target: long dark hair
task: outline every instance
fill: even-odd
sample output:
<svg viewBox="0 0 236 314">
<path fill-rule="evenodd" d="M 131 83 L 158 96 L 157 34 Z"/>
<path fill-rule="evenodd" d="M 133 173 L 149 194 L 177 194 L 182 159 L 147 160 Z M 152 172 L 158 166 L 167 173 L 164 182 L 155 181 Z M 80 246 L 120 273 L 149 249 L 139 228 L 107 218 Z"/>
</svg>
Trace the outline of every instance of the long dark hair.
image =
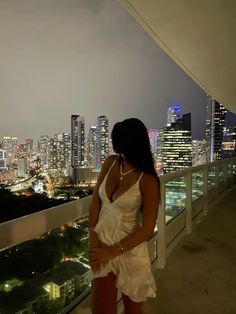
<svg viewBox="0 0 236 314">
<path fill-rule="evenodd" d="M 149 139 L 147 129 L 143 123 L 143 122 L 136 118 L 130 118 L 120 122 L 116 123 L 113 128 L 111 135 L 113 147 L 114 151 L 120 155 L 123 154 L 128 161 L 138 170 L 148 173 L 153 176 L 159 181 L 159 179 L 155 170 L 154 163 L 151 151 Z"/>
</svg>

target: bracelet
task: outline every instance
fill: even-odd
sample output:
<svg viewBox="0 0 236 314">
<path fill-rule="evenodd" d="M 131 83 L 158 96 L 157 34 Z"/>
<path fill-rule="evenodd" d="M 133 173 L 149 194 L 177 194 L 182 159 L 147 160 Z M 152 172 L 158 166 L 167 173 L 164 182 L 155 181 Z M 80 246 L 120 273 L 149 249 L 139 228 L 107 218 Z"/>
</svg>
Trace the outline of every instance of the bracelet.
<svg viewBox="0 0 236 314">
<path fill-rule="evenodd" d="M 93 227 L 89 227 L 88 230 L 92 232 L 93 230 L 94 232 L 94 228 Z"/>
</svg>

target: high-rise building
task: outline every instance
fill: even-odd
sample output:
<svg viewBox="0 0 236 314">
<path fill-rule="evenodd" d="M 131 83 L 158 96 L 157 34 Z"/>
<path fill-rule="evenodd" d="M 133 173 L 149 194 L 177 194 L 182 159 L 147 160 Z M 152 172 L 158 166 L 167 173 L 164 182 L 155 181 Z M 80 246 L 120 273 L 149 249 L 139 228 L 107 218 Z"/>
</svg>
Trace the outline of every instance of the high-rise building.
<svg viewBox="0 0 236 314">
<path fill-rule="evenodd" d="M 192 165 L 194 166 L 206 163 L 206 142 L 205 140 L 199 141 L 201 140 L 193 140 L 192 143 Z"/>
<path fill-rule="evenodd" d="M 73 182 L 77 184 L 81 181 L 81 174 L 80 176 L 81 169 L 85 167 L 85 126 L 84 117 L 82 117 L 78 115 L 72 115 L 71 118 L 71 174 Z"/>
<path fill-rule="evenodd" d="M 48 159 L 49 147 L 50 137 L 47 135 L 41 135 L 40 137 L 39 144 L 40 162 L 42 169 L 46 170 L 47 168 L 48 170 Z"/>
<path fill-rule="evenodd" d="M 7 170 L 7 155 L 5 150 L 1 149 L 0 150 L 0 171 L 3 170 Z"/>
<path fill-rule="evenodd" d="M 17 163 L 18 176 L 25 177 L 27 170 L 30 169 L 31 165 L 32 150 L 30 149 L 30 145 L 25 143 L 21 144 L 18 147 L 16 155 Z M 24 169 L 23 164 L 23 160 L 26 160 L 26 166 L 24 172 L 23 169 Z M 19 161 L 20 160 L 22 161 Z"/>
<path fill-rule="evenodd" d="M 48 170 L 53 173 L 62 172 L 65 168 L 65 162 L 64 149 L 64 145 L 63 141 L 51 138 L 49 142 L 48 157 Z"/>
<path fill-rule="evenodd" d="M 191 131 L 191 113 L 187 114 L 183 114 L 183 118 L 177 120 L 169 126 L 160 129 L 158 136 L 158 144 L 157 151 L 158 159 L 161 160 L 162 166 L 162 173 L 167 174 L 165 173 L 176 171 L 188 167 L 192 167 L 192 154 Z"/>
<path fill-rule="evenodd" d="M 25 178 L 27 173 L 27 158 L 25 157 L 21 158 L 20 157 L 17 161 L 17 173 L 18 177 L 22 177 Z"/>
<path fill-rule="evenodd" d="M 169 107 L 167 113 L 167 126 L 170 126 L 171 124 L 176 122 L 176 120 L 182 117 L 182 111 L 181 106 L 177 105 L 176 105 Z"/>
<path fill-rule="evenodd" d="M 84 117 L 82 117 L 78 115 L 72 115 L 71 118 L 71 164 L 72 168 L 77 169 L 85 166 L 85 124 Z"/>
<path fill-rule="evenodd" d="M 222 156 L 223 158 L 232 157 L 236 155 L 236 123 L 234 127 L 235 128 L 231 131 L 232 130 L 228 129 L 224 131 L 224 135 L 222 145 Z"/>
<path fill-rule="evenodd" d="M 54 140 L 59 142 L 62 144 L 57 144 L 58 150 L 58 154 L 59 154 L 58 158 L 58 162 L 60 165 L 59 169 L 58 170 L 63 172 L 66 176 L 68 176 L 70 172 L 71 158 L 71 136 L 69 132 L 63 132 L 55 134 L 54 139 Z"/>
<path fill-rule="evenodd" d="M 68 132 L 63 132 L 62 135 L 64 146 L 64 154 L 63 152 L 64 157 L 65 167 L 66 171 L 65 174 L 68 175 L 70 174 L 71 160 L 71 134 Z"/>
<path fill-rule="evenodd" d="M 18 144 L 18 138 L 16 137 L 3 137 L 2 145 L 1 145 L 3 150 L 5 150 L 7 158 L 7 163 L 9 167 L 14 166 L 16 163 L 16 155 Z"/>
<path fill-rule="evenodd" d="M 23 143 L 19 145 L 18 154 L 19 155 L 24 153 L 25 154 L 29 152 L 29 144 Z"/>
<path fill-rule="evenodd" d="M 222 155 L 222 151 L 223 131 L 225 123 L 225 118 L 227 111 L 222 104 L 221 104 L 209 96 L 207 98 L 207 112 L 206 127 L 207 161 L 211 161 L 219 159 L 221 159 Z"/>
<path fill-rule="evenodd" d="M 150 142 L 151 148 L 152 153 L 155 154 L 157 151 L 157 137 L 158 133 L 157 129 L 147 128 L 149 129 L 147 129 Z"/>
<path fill-rule="evenodd" d="M 33 148 L 33 139 L 25 139 L 25 142 L 28 146 L 30 151 L 31 150 L 32 152 Z"/>
<path fill-rule="evenodd" d="M 96 166 L 96 145 L 97 127 L 95 126 L 91 126 L 88 133 L 87 142 L 87 164 L 89 168 L 95 168 Z"/>
<path fill-rule="evenodd" d="M 97 117 L 97 134 L 96 161 L 96 165 L 97 169 L 101 169 L 102 164 L 108 156 L 109 154 L 109 125 L 107 117 L 104 115 L 102 115 Z"/>
</svg>

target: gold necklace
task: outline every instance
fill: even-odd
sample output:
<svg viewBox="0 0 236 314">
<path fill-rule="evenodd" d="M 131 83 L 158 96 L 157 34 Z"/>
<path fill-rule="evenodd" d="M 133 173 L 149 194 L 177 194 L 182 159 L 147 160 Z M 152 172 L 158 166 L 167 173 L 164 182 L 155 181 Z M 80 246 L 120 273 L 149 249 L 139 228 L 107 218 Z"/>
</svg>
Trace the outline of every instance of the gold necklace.
<svg viewBox="0 0 236 314">
<path fill-rule="evenodd" d="M 128 172 L 124 172 L 123 173 L 122 168 L 123 163 L 121 163 L 120 166 L 120 181 L 122 181 L 124 177 L 125 176 L 130 173 L 134 170 L 136 169 L 134 168 L 133 168 L 127 171 Z"/>
</svg>

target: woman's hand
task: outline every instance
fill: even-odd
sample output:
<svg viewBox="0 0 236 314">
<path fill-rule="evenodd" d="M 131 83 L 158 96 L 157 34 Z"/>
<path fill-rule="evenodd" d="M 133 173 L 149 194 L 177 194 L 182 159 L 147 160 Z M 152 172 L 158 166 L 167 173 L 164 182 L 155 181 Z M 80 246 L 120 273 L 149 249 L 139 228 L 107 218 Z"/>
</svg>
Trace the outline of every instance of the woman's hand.
<svg viewBox="0 0 236 314">
<path fill-rule="evenodd" d="M 89 251 L 89 258 L 92 264 L 93 263 L 98 263 L 102 264 L 107 262 L 113 259 L 117 256 L 115 247 L 113 246 L 108 246 L 103 243 L 102 242 L 101 246 L 92 248 Z"/>
<path fill-rule="evenodd" d="M 91 268 L 92 271 L 96 273 L 97 272 L 101 269 L 101 265 L 102 265 L 99 261 L 93 260 L 90 258 L 90 254 L 89 257 L 89 264 Z"/>
<path fill-rule="evenodd" d="M 92 230 L 90 230 L 89 235 L 89 247 L 88 251 L 90 252 L 92 250 L 101 246 L 101 243 L 98 237 L 97 233 Z M 89 253 L 89 263 L 91 268 L 93 272 L 97 272 L 99 271 L 101 267 L 101 263 L 97 261 L 91 259 Z"/>
<path fill-rule="evenodd" d="M 100 247 L 97 245 L 95 246 L 91 244 L 93 243 L 90 243 L 89 248 L 89 264 L 93 272 L 98 272 L 100 269 L 102 264 L 98 260 L 94 259 L 91 258 L 90 252 Z"/>
</svg>

